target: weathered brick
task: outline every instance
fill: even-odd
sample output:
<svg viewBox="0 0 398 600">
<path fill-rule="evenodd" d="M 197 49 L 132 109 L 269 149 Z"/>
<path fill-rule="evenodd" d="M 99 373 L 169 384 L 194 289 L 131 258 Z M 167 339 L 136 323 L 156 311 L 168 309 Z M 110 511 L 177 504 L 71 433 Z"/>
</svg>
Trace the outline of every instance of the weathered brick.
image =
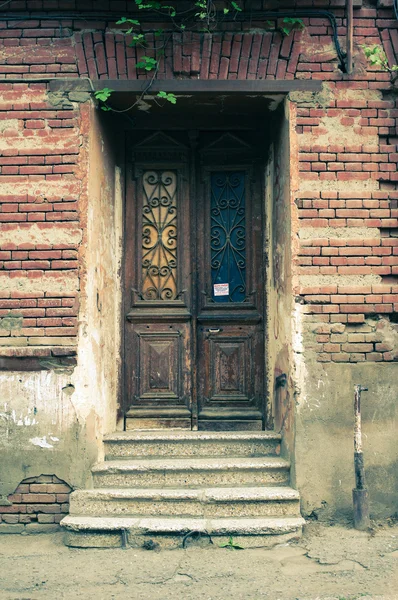
<svg viewBox="0 0 398 600">
<path fill-rule="evenodd" d="M 373 349 L 373 344 L 367 343 L 346 343 L 342 345 L 342 350 L 346 352 L 363 353 L 371 353 Z"/>
<path fill-rule="evenodd" d="M 382 354 L 378 352 L 373 352 L 366 354 L 366 360 L 369 361 L 375 362 L 379 362 L 383 361 L 383 354 Z"/>
<path fill-rule="evenodd" d="M 15 524 L 19 522 L 19 515 L 8 515 L 4 514 L 3 516 L 2 514 L 2 522 L 5 523 L 11 524 Z"/>
<path fill-rule="evenodd" d="M 34 503 L 54 503 L 56 499 L 54 494 L 40 493 L 30 493 L 28 494 L 22 494 L 22 502 L 31 504 Z"/>
<path fill-rule="evenodd" d="M 67 485 L 62 483 L 56 484 L 52 483 L 54 484 L 48 484 L 47 487 L 47 493 L 66 494 L 70 493 L 71 492 L 71 488 Z"/>
<path fill-rule="evenodd" d="M 55 515 L 51 514 L 39 514 L 37 519 L 38 521 L 38 523 L 54 523 L 55 521 Z"/>
<path fill-rule="evenodd" d="M 27 504 L 26 507 L 26 512 L 29 514 L 38 513 L 53 514 L 60 513 L 61 511 L 61 505 L 59 504 L 48 504 L 42 503 L 44 504 Z"/>
</svg>

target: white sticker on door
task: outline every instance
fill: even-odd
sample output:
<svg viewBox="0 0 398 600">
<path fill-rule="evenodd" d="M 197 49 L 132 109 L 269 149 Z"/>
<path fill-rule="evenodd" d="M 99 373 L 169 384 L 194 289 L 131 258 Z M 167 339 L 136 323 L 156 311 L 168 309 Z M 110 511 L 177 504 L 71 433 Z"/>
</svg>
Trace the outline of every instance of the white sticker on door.
<svg viewBox="0 0 398 600">
<path fill-rule="evenodd" d="M 221 283 L 219 284 L 214 284 L 213 288 L 214 290 L 214 296 L 228 296 L 229 294 L 229 284 L 227 283 Z"/>
</svg>

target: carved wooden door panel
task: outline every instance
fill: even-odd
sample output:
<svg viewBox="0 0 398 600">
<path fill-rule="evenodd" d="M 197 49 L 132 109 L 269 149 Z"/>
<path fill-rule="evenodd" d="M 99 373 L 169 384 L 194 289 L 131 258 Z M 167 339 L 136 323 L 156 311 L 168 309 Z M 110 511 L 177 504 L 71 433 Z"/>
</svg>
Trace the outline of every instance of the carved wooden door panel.
<svg viewBox="0 0 398 600">
<path fill-rule="evenodd" d="M 262 183 L 256 150 L 237 136 L 226 134 L 211 142 L 203 145 L 201 156 L 202 174 L 201 199 L 199 203 L 197 248 L 200 259 L 198 266 L 199 283 L 198 288 L 198 429 L 263 429 L 264 393 L 263 388 L 264 368 L 262 230 Z"/>
<path fill-rule="evenodd" d="M 191 391 L 192 387 L 191 368 L 191 302 L 189 230 L 190 225 L 189 212 L 185 207 L 190 204 L 187 181 L 187 148 L 173 138 L 162 133 L 156 133 L 145 137 L 130 150 L 131 162 L 127 180 L 125 269 L 126 323 L 125 336 L 126 428 L 191 427 Z"/>
<path fill-rule="evenodd" d="M 129 150 L 130 168 L 127 181 L 125 267 L 125 337 L 126 427 L 144 429 L 166 427 L 210 429 L 259 429 L 263 428 L 264 400 L 263 382 L 264 374 L 262 227 L 262 185 L 260 163 L 255 148 L 238 136 L 219 133 L 181 134 L 147 133 Z"/>
</svg>

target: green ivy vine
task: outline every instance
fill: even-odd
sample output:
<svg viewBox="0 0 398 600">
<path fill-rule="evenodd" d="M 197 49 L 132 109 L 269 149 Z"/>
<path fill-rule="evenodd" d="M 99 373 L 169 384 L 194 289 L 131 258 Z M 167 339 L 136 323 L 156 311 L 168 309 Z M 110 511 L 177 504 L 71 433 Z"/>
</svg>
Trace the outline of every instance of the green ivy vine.
<svg viewBox="0 0 398 600">
<path fill-rule="evenodd" d="M 195 31 L 210 33 L 217 29 L 217 25 L 222 18 L 228 16 L 234 18 L 243 11 L 239 3 L 234 0 L 225 0 L 225 5 L 221 11 L 216 9 L 213 0 L 197 0 L 192 3 L 192 8 L 179 13 L 175 6 L 156 0 L 134 0 L 137 10 L 154 14 L 159 18 L 167 18 L 171 23 L 173 30 L 178 32 Z M 126 112 L 130 110 L 142 100 L 143 96 L 148 94 L 158 71 L 160 63 L 164 56 L 165 49 L 171 37 L 170 33 L 160 29 L 154 32 L 155 39 L 162 42 L 151 48 L 155 56 L 143 55 L 135 65 L 137 69 L 141 69 L 152 73 L 145 90 L 133 105 L 122 111 L 115 110 L 109 103 L 113 90 L 109 88 L 104 88 L 93 93 L 102 111 Z M 139 47 L 145 51 L 149 49 L 142 29 L 142 25 L 139 19 L 122 16 L 115 24 L 125 26 L 123 33 L 130 38 L 129 45 Z M 265 25 L 269 28 L 280 31 L 284 35 L 289 35 L 294 29 L 304 29 L 303 19 L 285 17 L 278 28 L 276 21 L 266 21 Z M 176 105 L 177 99 L 174 94 L 160 91 L 154 98 L 161 102 L 168 102 Z"/>
<path fill-rule="evenodd" d="M 382 46 L 378 45 L 374 45 L 370 46 L 362 45 L 361 47 L 363 48 L 365 56 L 371 66 L 375 66 L 379 67 L 383 71 L 390 73 L 391 77 L 391 82 L 393 85 L 398 78 L 398 65 L 395 64 L 390 67 L 386 54 Z"/>
</svg>

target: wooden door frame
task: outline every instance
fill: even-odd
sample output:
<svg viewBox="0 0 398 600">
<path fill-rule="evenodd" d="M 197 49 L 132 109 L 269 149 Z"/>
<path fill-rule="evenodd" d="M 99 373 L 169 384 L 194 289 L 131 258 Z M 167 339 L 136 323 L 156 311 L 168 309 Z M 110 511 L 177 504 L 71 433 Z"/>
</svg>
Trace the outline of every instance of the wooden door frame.
<svg viewBox="0 0 398 600">
<path fill-rule="evenodd" d="M 262 348 L 263 364 L 263 400 L 262 404 L 263 420 L 263 428 L 270 427 L 269 414 L 270 393 L 273 391 L 268 389 L 267 364 L 268 347 L 267 324 L 266 314 L 267 308 L 267 289 L 265 272 L 267 263 L 266 244 L 266 235 L 268 224 L 266 209 L 266 179 L 265 175 L 266 165 L 266 158 L 258 168 L 261 173 L 261 196 L 260 200 L 262 217 L 262 250 L 263 288 L 262 316 L 264 324 L 264 331 Z M 126 391 L 126 373 L 125 368 L 126 360 L 125 334 L 126 304 L 128 296 L 125 277 L 125 264 L 128 248 L 126 231 L 128 214 L 127 198 L 130 188 L 128 181 L 132 166 L 132 161 L 129 155 L 129 141 L 127 137 L 132 130 L 124 132 L 126 136 L 125 151 L 125 170 L 123 235 L 123 257 L 122 282 L 124 293 L 122 305 L 122 321 L 123 325 L 122 340 L 123 345 L 122 370 L 122 400 L 123 414 L 125 415 L 128 409 L 128 401 Z M 196 323 L 192 322 L 191 352 L 193 365 L 191 378 L 192 382 L 192 431 L 197 429 L 198 408 L 196 392 L 197 388 L 196 383 L 197 374 L 196 369 L 197 340 Z M 188 179 L 192 191 L 197 186 L 196 174 L 199 170 L 198 161 L 198 155 L 195 149 L 196 142 L 195 137 L 195 131 L 190 134 L 191 147 L 189 160 L 187 164 L 189 172 Z M 191 306 L 193 314 L 197 314 L 196 296 L 193 292 L 196 281 L 192 279 L 192 297 Z M 194 203 L 190 202 L 192 228 L 196 226 L 197 212 L 194 208 Z M 194 241 L 191 248 L 191 262 L 196 265 L 196 256 L 192 254 L 194 249 L 196 253 L 196 244 Z M 149 129 L 139 131 L 149 134 Z M 225 129 L 225 132 L 232 131 L 230 127 Z M 165 131 L 174 131 L 165 127 Z M 137 247 L 135 243 L 135 253 L 137 253 Z M 192 270 L 196 272 L 196 268 Z"/>
</svg>

